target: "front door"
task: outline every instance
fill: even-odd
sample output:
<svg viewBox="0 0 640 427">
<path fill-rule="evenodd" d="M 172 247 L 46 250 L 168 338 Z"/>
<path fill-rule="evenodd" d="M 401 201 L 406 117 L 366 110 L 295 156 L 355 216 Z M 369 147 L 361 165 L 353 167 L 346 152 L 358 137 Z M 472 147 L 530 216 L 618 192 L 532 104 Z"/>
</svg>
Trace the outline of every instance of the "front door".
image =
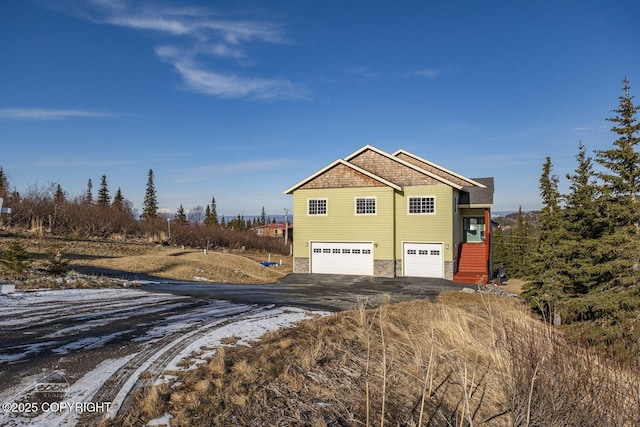
<svg viewBox="0 0 640 427">
<path fill-rule="evenodd" d="M 484 217 L 463 217 L 463 242 L 474 242 L 481 243 L 485 241 L 485 230 Z"/>
</svg>

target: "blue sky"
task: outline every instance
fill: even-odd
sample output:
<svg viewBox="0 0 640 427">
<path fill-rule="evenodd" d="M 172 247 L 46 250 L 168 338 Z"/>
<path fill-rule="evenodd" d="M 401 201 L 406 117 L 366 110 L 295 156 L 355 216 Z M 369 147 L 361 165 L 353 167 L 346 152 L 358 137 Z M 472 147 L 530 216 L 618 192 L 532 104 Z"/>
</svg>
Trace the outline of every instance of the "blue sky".
<svg viewBox="0 0 640 427">
<path fill-rule="evenodd" d="M 624 76 L 630 80 L 632 93 L 640 97 L 640 2 L 633 0 L 603 1 L 346 1 L 158 1 L 98 0 L 72 1 L 4 0 L 0 4 L 0 164 L 20 193 L 58 182 L 70 196 L 83 194 L 90 178 L 96 192 L 101 176 L 106 174 L 111 195 L 120 187 L 124 195 L 141 211 L 149 169 L 153 169 L 160 208 L 174 214 L 178 207 L 206 206 L 214 195 L 220 215 L 258 215 L 263 205 L 268 214 L 283 214 L 293 200 L 281 192 L 330 163 L 370 144 L 389 152 L 402 148 L 469 177 L 495 176 L 495 210 L 539 209 L 538 180 L 545 157 L 551 156 L 558 176 L 573 172 L 579 139 L 590 150 L 609 148 L 614 138 L 606 119 L 617 106 Z"/>
</svg>

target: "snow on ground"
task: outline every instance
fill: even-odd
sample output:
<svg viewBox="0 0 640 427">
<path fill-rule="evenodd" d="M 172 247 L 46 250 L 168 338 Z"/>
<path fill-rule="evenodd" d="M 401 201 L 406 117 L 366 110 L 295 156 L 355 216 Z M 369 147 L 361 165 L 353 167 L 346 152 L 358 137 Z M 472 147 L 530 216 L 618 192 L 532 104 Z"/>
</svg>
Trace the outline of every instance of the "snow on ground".
<svg viewBox="0 0 640 427">
<path fill-rule="evenodd" d="M 158 378 L 157 383 L 171 381 L 174 377 L 170 374 L 181 370 L 192 369 L 213 355 L 224 339 L 233 337 L 237 344 L 249 345 L 267 332 L 292 325 L 311 316 L 326 315 L 328 312 L 310 312 L 298 308 L 262 307 L 213 300 L 193 307 L 193 300 L 187 297 L 129 289 L 70 289 L 17 293 L 12 296 L 0 296 L 0 338 L 2 330 L 20 331 L 24 329 L 28 338 L 32 332 L 28 330 L 35 325 L 46 325 L 55 320 L 65 319 L 65 326 L 28 340 L 26 344 L 11 348 L 0 348 L 0 370 L 8 369 L 8 365 L 20 366 L 20 362 L 48 349 L 52 358 L 79 354 L 86 349 L 101 347 L 131 331 L 127 329 L 92 335 L 92 330 L 133 315 L 152 314 L 151 319 L 160 319 L 137 325 L 143 328 L 143 334 L 131 340 L 141 350 L 123 357 L 96 361 L 96 366 L 70 385 L 63 401 L 72 404 L 90 402 L 111 376 L 136 358 L 145 348 L 154 350 L 131 370 L 131 374 L 110 404 L 107 416 L 114 416 L 123 401 L 142 373 L 159 363 L 163 364 L 165 373 Z M 75 425 L 81 414 L 73 411 L 45 412 L 31 418 L 5 410 L 0 412 L 0 425 L 20 426 L 47 425 Z M 11 403 L 25 400 L 34 386 L 34 377 L 25 374 L 17 387 L 10 390 L 0 390 L 0 402 Z M 165 337 L 174 335 L 175 339 L 161 341 Z M 82 337 L 74 340 L 75 333 L 81 333 Z M 165 354 L 171 354 L 172 358 L 164 360 Z"/>
</svg>

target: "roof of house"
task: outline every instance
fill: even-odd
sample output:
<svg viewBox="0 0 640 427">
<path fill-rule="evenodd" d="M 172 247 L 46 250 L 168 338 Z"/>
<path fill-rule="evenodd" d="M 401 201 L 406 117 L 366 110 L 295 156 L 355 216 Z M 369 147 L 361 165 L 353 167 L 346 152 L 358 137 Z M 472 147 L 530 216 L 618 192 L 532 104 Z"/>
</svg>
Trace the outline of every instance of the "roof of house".
<svg viewBox="0 0 640 427">
<path fill-rule="evenodd" d="M 460 205 L 477 206 L 493 205 L 494 181 L 493 177 L 488 178 L 475 178 L 474 180 L 482 185 L 482 187 L 476 186 L 465 186 L 460 193 L 458 204 Z"/>
<path fill-rule="evenodd" d="M 474 206 L 493 204 L 493 178 L 483 178 L 471 179 L 456 173 L 404 150 L 398 150 L 393 154 L 389 154 L 373 146 L 366 145 L 343 159 L 339 159 L 306 178 L 283 192 L 289 194 L 298 189 L 305 188 L 339 188 L 377 186 L 388 186 L 400 191 L 406 186 L 444 184 L 461 191 L 459 204 Z"/>
</svg>

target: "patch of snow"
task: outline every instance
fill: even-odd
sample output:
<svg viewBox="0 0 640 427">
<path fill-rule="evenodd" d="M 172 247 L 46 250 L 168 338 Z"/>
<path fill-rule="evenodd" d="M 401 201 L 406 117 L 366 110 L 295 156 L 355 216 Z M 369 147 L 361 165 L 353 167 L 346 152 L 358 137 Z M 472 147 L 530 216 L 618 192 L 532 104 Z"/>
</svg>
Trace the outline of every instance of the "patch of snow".
<svg viewBox="0 0 640 427">
<path fill-rule="evenodd" d="M 172 417 L 170 413 L 165 413 L 163 416 L 149 421 L 146 425 L 150 427 L 164 427 L 164 426 L 168 427 L 171 426 L 170 421 Z"/>
</svg>

